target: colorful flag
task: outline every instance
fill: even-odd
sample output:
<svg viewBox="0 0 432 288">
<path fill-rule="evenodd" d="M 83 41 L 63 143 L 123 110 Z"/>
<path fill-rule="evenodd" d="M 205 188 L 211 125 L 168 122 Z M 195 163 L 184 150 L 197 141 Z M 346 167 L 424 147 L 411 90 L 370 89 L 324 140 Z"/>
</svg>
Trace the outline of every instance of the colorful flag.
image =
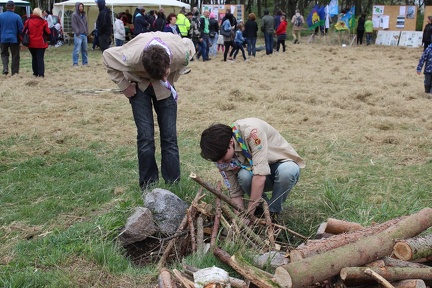
<svg viewBox="0 0 432 288">
<path fill-rule="evenodd" d="M 354 23 L 352 18 L 355 18 L 355 5 L 353 5 L 349 11 L 344 15 L 342 16 L 340 20 L 344 22 L 348 29 L 352 27 Z M 355 22 L 355 19 L 354 20 Z"/>
<path fill-rule="evenodd" d="M 338 0 L 331 0 L 328 6 L 329 6 L 329 12 L 330 16 L 334 16 L 339 14 L 338 4 Z"/>
<path fill-rule="evenodd" d="M 330 19 L 329 10 L 329 6 L 328 4 L 325 8 L 325 28 L 328 28 L 326 29 L 330 28 Z"/>
<path fill-rule="evenodd" d="M 321 19 L 319 14 L 319 10 L 320 10 L 318 5 L 315 5 L 315 6 L 311 11 L 307 19 L 308 29 L 308 30 L 312 30 L 319 26 L 323 25 L 324 19 Z"/>
</svg>

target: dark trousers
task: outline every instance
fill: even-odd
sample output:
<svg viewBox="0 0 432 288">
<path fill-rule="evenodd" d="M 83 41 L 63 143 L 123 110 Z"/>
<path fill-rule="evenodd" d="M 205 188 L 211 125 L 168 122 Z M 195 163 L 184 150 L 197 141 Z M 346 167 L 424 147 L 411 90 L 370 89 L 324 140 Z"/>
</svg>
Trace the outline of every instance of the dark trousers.
<svg viewBox="0 0 432 288">
<path fill-rule="evenodd" d="M 266 54 L 268 55 L 273 53 L 273 34 L 271 33 L 264 33 L 265 42 Z"/>
<path fill-rule="evenodd" d="M 357 46 L 358 44 L 362 45 L 362 42 L 364 34 L 364 30 L 357 30 Z"/>
<path fill-rule="evenodd" d="M 431 92 L 432 84 L 432 74 L 424 74 L 424 82 L 425 92 L 427 93 L 431 93 L 432 91 Z"/>
<path fill-rule="evenodd" d="M 141 188 L 144 188 L 158 180 L 158 168 L 155 157 L 155 148 L 153 110 L 155 110 L 160 134 L 161 154 L 161 169 L 162 175 L 166 183 L 172 183 L 180 179 L 180 168 L 179 153 L 177 141 L 176 121 L 177 115 L 177 102 L 173 99 L 172 95 L 165 99 L 157 101 L 153 88 L 150 86 L 143 92 L 137 88 L 137 94 L 130 98 L 130 102 L 137 130 L 137 142 L 139 173 L 139 183 Z"/>
<path fill-rule="evenodd" d="M 12 75 L 17 74 L 19 73 L 20 55 L 20 48 L 19 44 L 7 43 L 2 43 L 1 46 L 1 58 L 3 66 L 3 74 L 7 74 L 8 72 L 9 58 L 9 49 L 12 56 L 12 62 L 11 69 Z"/>
<path fill-rule="evenodd" d="M 426 41 L 423 43 L 424 47 L 424 52 L 426 49 L 431 43 L 430 41 Z"/>
<path fill-rule="evenodd" d="M 282 45 L 283 51 L 284 53 L 286 50 L 285 39 L 282 40 L 278 39 L 277 41 L 277 45 L 276 49 L 279 53 L 280 45 Z"/>
<path fill-rule="evenodd" d="M 233 47 L 233 41 L 225 41 L 224 44 L 225 47 L 224 52 L 224 61 L 228 60 L 227 59 L 227 58 L 229 51 L 229 49 L 232 45 Z"/>
<path fill-rule="evenodd" d="M 242 53 L 242 55 L 245 61 L 246 59 L 245 53 L 242 43 L 234 42 L 234 50 L 233 48 L 230 54 L 230 58 L 233 54 L 234 55 L 233 58 L 235 59 L 239 51 L 239 49 Z"/>
<path fill-rule="evenodd" d="M 102 52 L 110 47 L 111 39 L 111 35 L 104 35 L 100 34 L 98 38 L 99 44 L 99 46 Z"/>
<path fill-rule="evenodd" d="M 32 65 L 33 75 L 37 77 L 44 77 L 44 54 L 46 49 L 44 48 L 29 48 L 29 50 L 32 56 Z"/>
</svg>

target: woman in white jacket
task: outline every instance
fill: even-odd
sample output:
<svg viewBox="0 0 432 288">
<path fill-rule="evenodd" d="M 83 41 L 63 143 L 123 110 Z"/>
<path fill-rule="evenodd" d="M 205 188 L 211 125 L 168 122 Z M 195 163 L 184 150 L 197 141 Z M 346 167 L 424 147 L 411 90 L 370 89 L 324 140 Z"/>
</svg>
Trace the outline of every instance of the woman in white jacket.
<svg viewBox="0 0 432 288">
<path fill-rule="evenodd" d="M 116 46 L 121 46 L 124 44 L 126 35 L 125 31 L 125 27 L 123 21 L 121 20 L 121 16 L 122 15 L 118 14 L 114 24 L 114 35 Z"/>
</svg>

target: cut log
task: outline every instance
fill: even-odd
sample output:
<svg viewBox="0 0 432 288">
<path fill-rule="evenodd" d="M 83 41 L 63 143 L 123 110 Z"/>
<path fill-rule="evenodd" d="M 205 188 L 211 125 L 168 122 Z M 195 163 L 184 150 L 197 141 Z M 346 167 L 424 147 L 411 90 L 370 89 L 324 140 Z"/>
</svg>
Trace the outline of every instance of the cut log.
<svg viewBox="0 0 432 288">
<path fill-rule="evenodd" d="M 404 280 L 392 283 L 395 288 L 425 288 L 427 287 L 424 281 L 420 279 L 411 279 L 407 280 Z"/>
<path fill-rule="evenodd" d="M 277 286 L 268 275 L 265 271 L 262 271 L 255 267 L 253 267 L 241 265 L 235 260 L 235 257 L 231 257 L 227 252 L 219 248 L 214 249 L 214 255 L 222 261 L 227 264 L 231 267 L 246 279 L 261 288 L 272 288 Z"/>
<path fill-rule="evenodd" d="M 365 237 L 355 242 L 334 249 L 321 254 L 310 257 L 297 262 L 281 266 L 276 269 L 275 280 L 282 287 L 304 287 L 327 279 L 338 274 L 343 267 L 360 266 L 391 254 L 394 239 L 398 239 L 414 237 L 423 231 L 432 226 L 432 208 L 425 208 L 420 211 L 400 221 L 384 231 L 372 236 Z M 287 273 L 292 281 L 292 284 L 285 282 L 287 278 Z M 280 279 L 277 275 L 281 275 Z"/>
<path fill-rule="evenodd" d="M 341 269 L 340 276 L 344 283 L 349 286 L 366 284 L 369 283 L 373 283 L 373 277 L 365 274 L 365 269 L 369 269 L 373 271 L 383 277 L 389 281 L 397 281 L 402 280 L 413 279 L 432 280 L 432 268 L 410 268 L 406 267 L 402 268 L 398 267 L 389 267 L 379 268 L 371 267 L 367 268 L 363 267 L 346 267 Z"/>
<path fill-rule="evenodd" d="M 289 254 L 291 263 L 299 261 L 305 258 L 324 253 L 325 252 L 345 245 L 356 241 L 365 237 L 379 233 L 401 221 L 407 217 L 403 217 L 401 218 L 393 219 L 380 224 L 369 227 L 355 231 L 345 234 L 336 235 L 325 239 L 315 240 L 309 240 L 307 244 L 303 244 L 293 250 L 291 250 Z"/>
<path fill-rule="evenodd" d="M 171 278 L 171 275 L 168 269 L 164 268 L 160 268 L 160 273 L 158 277 L 158 287 L 161 288 L 175 288 L 177 287 Z"/>
<path fill-rule="evenodd" d="M 384 261 L 385 266 L 392 267 L 401 267 L 420 268 L 429 268 L 429 266 L 419 263 L 411 262 L 397 259 L 389 257 L 385 257 L 381 260 Z"/>
<path fill-rule="evenodd" d="M 354 222 L 350 222 L 332 218 L 328 218 L 326 227 L 325 231 L 326 233 L 335 234 L 340 234 L 348 232 L 350 232 L 364 228 L 363 226 L 359 224 Z"/>
<path fill-rule="evenodd" d="M 395 243 L 393 250 L 393 254 L 399 259 L 407 261 L 412 260 L 423 258 L 432 255 L 432 234 L 422 237 L 418 237 L 409 239 L 399 240 Z"/>
</svg>

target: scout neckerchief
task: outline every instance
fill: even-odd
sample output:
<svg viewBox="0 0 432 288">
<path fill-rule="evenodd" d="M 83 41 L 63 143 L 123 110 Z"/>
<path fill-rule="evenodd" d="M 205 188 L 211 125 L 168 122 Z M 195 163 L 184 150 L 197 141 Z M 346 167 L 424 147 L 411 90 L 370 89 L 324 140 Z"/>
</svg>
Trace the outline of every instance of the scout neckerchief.
<svg viewBox="0 0 432 288">
<path fill-rule="evenodd" d="M 172 53 L 170 49 L 167 44 L 164 43 L 160 38 L 156 37 L 154 38 L 153 38 L 146 44 L 145 49 L 152 45 L 156 45 L 161 47 L 165 49 L 170 58 L 170 63 L 172 59 Z M 178 94 L 174 88 L 169 82 L 170 81 L 164 81 L 160 80 L 160 84 L 164 87 L 171 91 L 171 93 L 175 101 L 179 100 L 178 99 Z"/>
<path fill-rule="evenodd" d="M 250 166 L 241 165 L 242 168 L 248 170 L 251 174 L 252 172 L 252 166 L 253 164 L 252 157 L 243 139 L 240 134 L 239 130 L 237 128 L 234 123 L 230 125 L 232 126 L 231 127 L 233 132 L 233 135 L 237 141 L 239 143 L 244 155 L 247 159 L 249 163 Z"/>
</svg>

